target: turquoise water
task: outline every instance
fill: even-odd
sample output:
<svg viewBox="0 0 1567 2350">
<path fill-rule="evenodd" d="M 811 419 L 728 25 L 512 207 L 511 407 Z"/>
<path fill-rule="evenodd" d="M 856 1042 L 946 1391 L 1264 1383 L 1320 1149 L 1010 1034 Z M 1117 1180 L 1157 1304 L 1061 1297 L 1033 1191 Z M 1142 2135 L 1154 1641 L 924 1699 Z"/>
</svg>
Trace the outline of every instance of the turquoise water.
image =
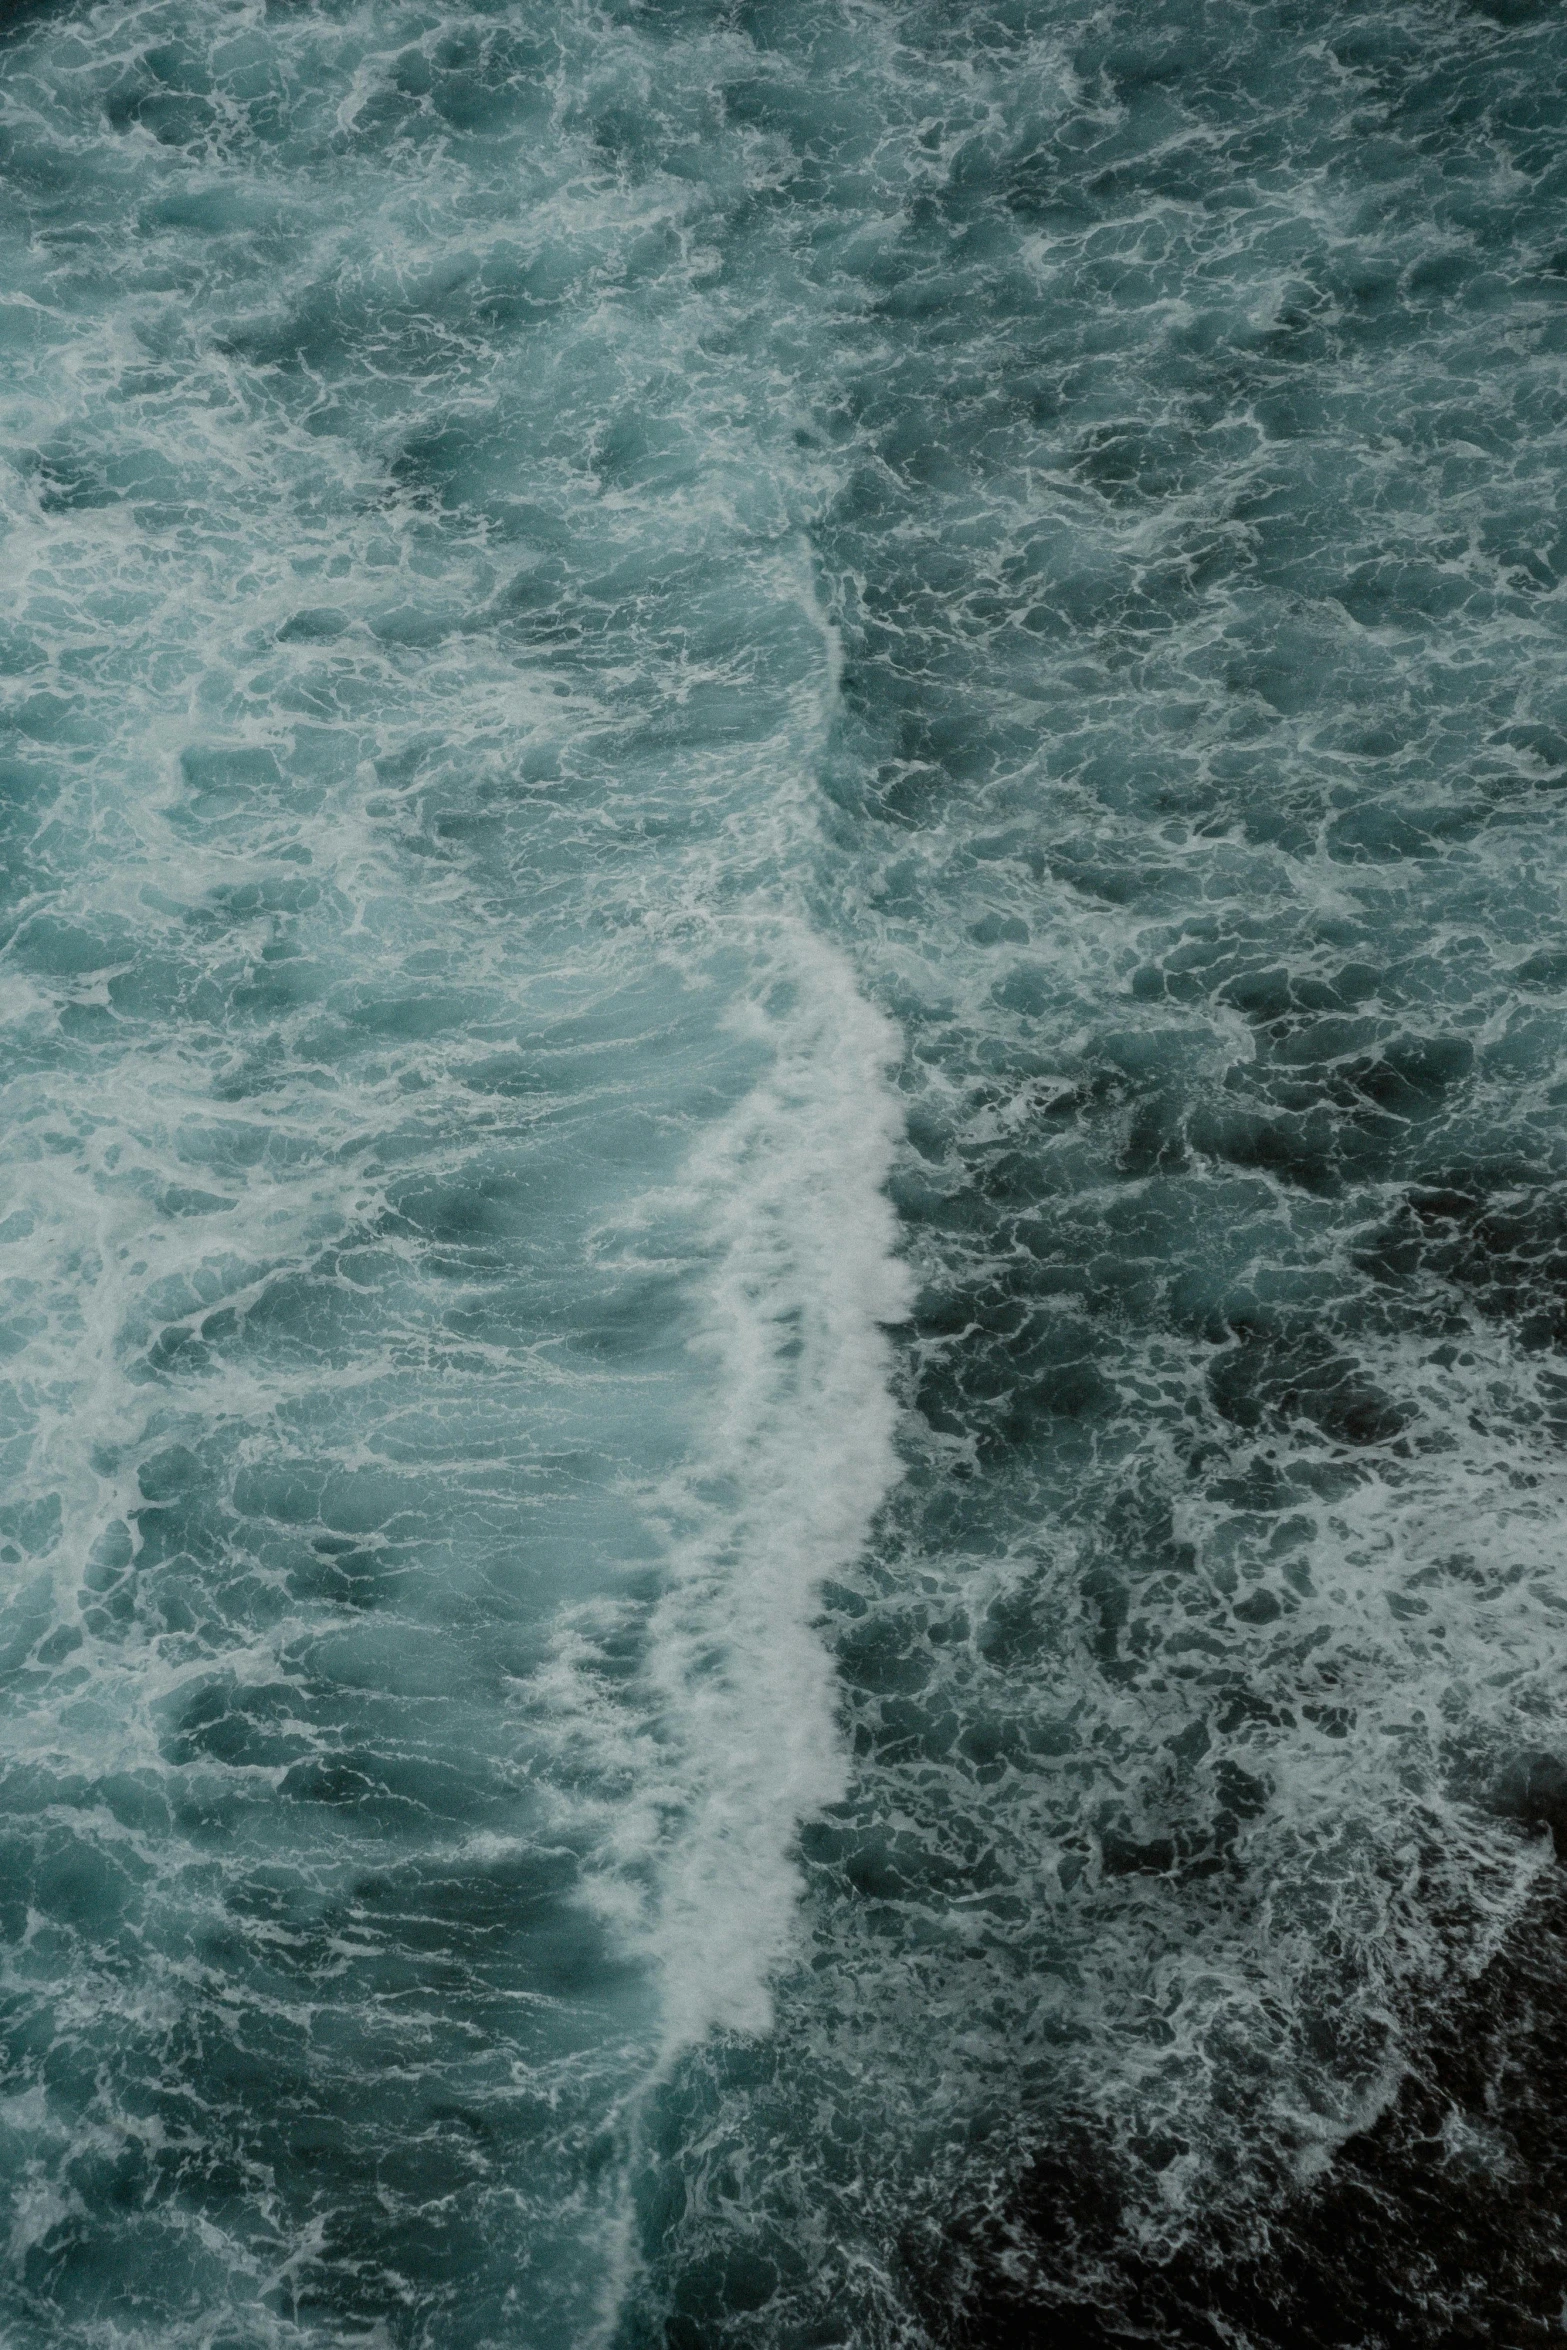
<svg viewBox="0 0 1567 2350">
<path fill-rule="evenodd" d="M 3 2334 L 21 2350 L 906 2345 L 1222 2337 L 1123 2329 L 1129 2268 L 1261 2253 L 1426 2067 L 1421 2049 L 1548 1897 L 1563 1748 L 1566 1254 L 1567 23 L 1549 5 L 991 4 L 577 0 L 43 0 L 0 19 L 5 1155 L 3 1286 Z M 1527 2165 L 1452 2122 L 1442 2154 L 1529 2204 Z M 1429 2288 L 1399 2342 L 1468 2340 Z M 1411 2207 L 1388 2254 L 1415 2276 L 1429 2219 Z"/>
</svg>

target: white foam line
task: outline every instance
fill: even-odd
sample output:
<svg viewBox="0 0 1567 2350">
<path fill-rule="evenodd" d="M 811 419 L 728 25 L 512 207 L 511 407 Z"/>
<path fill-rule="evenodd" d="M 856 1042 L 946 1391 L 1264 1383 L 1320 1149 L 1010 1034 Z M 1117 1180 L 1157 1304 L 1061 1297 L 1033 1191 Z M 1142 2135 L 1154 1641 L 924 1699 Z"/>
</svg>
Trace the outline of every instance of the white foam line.
<svg viewBox="0 0 1567 2350">
<path fill-rule="evenodd" d="M 718 1410 L 705 1447 L 664 1497 L 675 1532 L 672 1582 L 653 1619 L 650 1676 L 689 1760 L 692 1802 L 664 1884 L 657 1941 L 665 1982 L 662 2068 L 712 2028 L 759 2033 L 771 2025 L 768 1977 L 787 1949 L 799 1884 L 789 1852 L 800 1817 L 841 1797 L 845 1783 L 830 1662 L 812 1627 L 824 1579 L 852 1564 L 898 1471 L 885 1326 L 908 1312 L 908 1274 L 894 1253 L 896 1222 L 884 1188 L 902 1116 L 885 1074 L 899 1043 L 894 1027 L 859 995 L 848 963 L 799 923 L 778 940 L 795 992 L 787 1012 L 755 1015 L 775 1036 L 771 1071 L 699 1151 L 688 1172 L 716 1251 L 700 1348 L 714 1358 Z"/>
<path fill-rule="evenodd" d="M 746 1014 L 773 1049 L 766 1075 L 692 1155 L 679 1206 L 701 1220 L 711 1254 L 697 1349 L 712 1360 L 713 1417 L 695 1450 L 657 1497 L 668 1534 L 668 1584 L 652 1618 L 647 1678 L 679 1803 L 666 1845 L 651 1941 L 662 1984 L 662 2028 L 655 2063 L 621 2118 L 633 2172 L 644 2104 L 683 2054 L 715 2031 L 760 2035 L 772 2024 L 771 1982 L 791 1950 L 801 1887 L 794 1846 L 801 1821 L 843 1795 L 847 1772 L 831 1661 L 813 1626 L 825 1580 L 853 1564 L 899 1471 L 886 1325 L 906 1317 L 911 1293 L 885 1185 L 903 1117 L 886 1072 L 900 1045 L 896 1028 L 858 993 L 851 965 L 797 918 L 777 918 L 764 945 L 762 982 Z M 602 2339 L 609 2339 L 637 2267 L 629 2206 L 604 2294 Z"/>
</svg>

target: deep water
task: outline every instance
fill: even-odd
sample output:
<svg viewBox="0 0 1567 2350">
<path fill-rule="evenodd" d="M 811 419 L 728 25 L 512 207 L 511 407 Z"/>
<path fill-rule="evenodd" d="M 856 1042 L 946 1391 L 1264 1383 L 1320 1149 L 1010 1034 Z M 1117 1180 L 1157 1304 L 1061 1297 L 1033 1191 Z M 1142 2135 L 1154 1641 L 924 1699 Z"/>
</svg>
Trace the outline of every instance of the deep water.
<svg viewBox="0 0 1567 2350">
<path fill-rule="evenodd" d="M 1010 2350 L 1013 2344 L 1386 2350 L 1555 2340 L 1567 2300 L 1567 1913 L 1553 1840 L 1567 1825 L 1567 14 L 1545 0 L 257 0 L 16 0 L 0 13 L 0 921 L 6 1174 L 0 1200 L 0 2338 L 27 2350 Z"/>
</svg>

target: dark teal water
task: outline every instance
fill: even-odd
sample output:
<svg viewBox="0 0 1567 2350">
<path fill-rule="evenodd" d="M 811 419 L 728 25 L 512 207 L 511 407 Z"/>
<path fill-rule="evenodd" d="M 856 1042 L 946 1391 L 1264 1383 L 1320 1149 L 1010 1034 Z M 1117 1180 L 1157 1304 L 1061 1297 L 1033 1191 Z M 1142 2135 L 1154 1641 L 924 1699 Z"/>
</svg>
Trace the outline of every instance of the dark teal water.
<svg viewBox="0 0 1567 2350">
<path fill-rule="evenodd" d="M 374 2350 L 1546 2341 L 1564 2300 L 1556 2089 L 1520 2049 L 1554 2044 L 1553 1821 L 1566 1818 L 1567 1184 L 1567 18 L 1552 4 L 795 0 L 785 6 L 569 0 L 40 0 L 0 15 L 0 420 L 4 1046 L 0 2330 L 20 2350 Z M 1375 2208 L 1379 2304 L 1368 2318 L 1306 2291 Z"/>
</svg>

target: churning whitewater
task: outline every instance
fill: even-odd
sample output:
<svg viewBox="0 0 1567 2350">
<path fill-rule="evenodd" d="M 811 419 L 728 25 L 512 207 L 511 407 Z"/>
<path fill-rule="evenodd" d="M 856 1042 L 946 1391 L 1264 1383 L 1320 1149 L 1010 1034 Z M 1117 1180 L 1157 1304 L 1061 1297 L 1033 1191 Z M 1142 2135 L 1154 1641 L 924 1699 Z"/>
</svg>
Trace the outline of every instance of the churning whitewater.
<svg viewBox="0 0 1567 2350">
<path fill-rule="evenodd" d="M 0 2333 L 19 2350 L 1110 2350 L 1416 2350 L 1557 2340 L 1567 2287 L 1567 1896 L 1567 1453 L 1567 17 L 1544 0 L 16 0 L 0 13 L 0 1087 Z"/>
</svg>

